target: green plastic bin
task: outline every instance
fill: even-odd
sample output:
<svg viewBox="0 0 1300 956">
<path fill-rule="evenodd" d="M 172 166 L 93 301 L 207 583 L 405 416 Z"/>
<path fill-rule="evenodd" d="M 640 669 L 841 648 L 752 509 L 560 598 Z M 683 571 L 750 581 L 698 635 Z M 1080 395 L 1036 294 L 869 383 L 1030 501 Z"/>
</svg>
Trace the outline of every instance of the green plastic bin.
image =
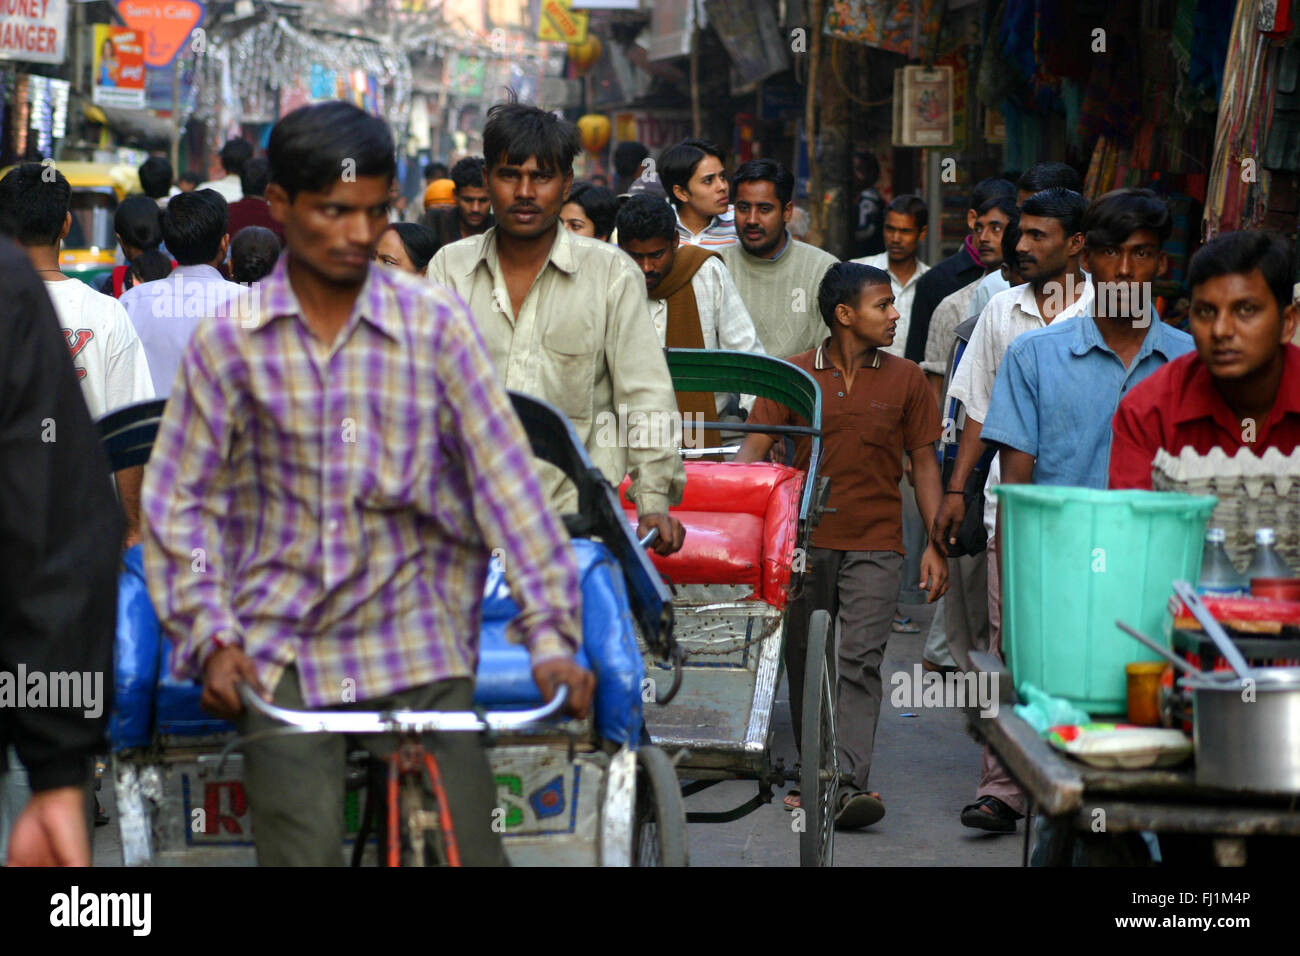
<svg viewBox="0 0 1300 956">
<path fill-rule="evenodd" d="M 1166 492 L 1109 490 L 1022 484 L 997 486 L 1001 514 L 1002 649 L 1017 689 L 1028 682 L 1093 714 L 1123 714 L 1126 710 L 1126 663 L 1159 658 L 1114 626 L 1117 618 L 1164 643 L 1163 622 L 1175 579 L 1198 580 L 1205 530 L 1217 498 Z"/>
</svg>

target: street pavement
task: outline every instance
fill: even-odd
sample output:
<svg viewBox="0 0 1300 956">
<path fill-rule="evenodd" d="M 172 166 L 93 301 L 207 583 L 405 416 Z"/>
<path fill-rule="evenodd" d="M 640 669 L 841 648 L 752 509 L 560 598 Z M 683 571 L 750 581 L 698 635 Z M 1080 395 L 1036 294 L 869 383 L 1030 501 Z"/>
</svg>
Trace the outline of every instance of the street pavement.
<svg viewBox="0 0 1300 956">
<path fill-rule="evenodd" d="M 876 741 L 871 786 L 880 792 L 888 810 L 884 819 L 866 830 L 836 833 L 834 856 L 835 866 L 1012 866 L 1020 864 L 1024 822 L 1016 836 L 985 834 L 963 827 L 957 818 L 961 808 L 973 801 L 980 765 L 980 750 L 965 731 L 964 719 L 958 710 L 916 707 L 895 709 L 889 701 L 890 675 L 899 669 L 909 674 L 920 659 L 932 611 L 926 606 L 903 605 L 904 611 L 919 622 L 921 634 L 890 636 L 883 673 L 885 694 Z M 691 864 L 697 866 L 790 866 L 798 864 L 798 836 L 792 830 L 792 815 L 782 810 L 780 790 L 772 803 L 741 819 L 727 824 L 692 824 L 687 827 Z M 739 806 L 755 793 L 753 781 L 727 781 L 686 799 L 687 810 L 724 810 Z M 95 829 L 95 866 L 121 866 L 121 851 L 110 779 L 106 781 L 100 798 L 113 819 L 110 825 Z M 783 681 L 776 700 L 774 752 L 791 768 L 797 760 L 789 717 L 788 692 Z"/>
<path fill-rule="evenodd" d="M 966 732 L 964 718 L 958 710 L 914 707 L 894 708 L 890 702 L 890 675 L 899 670 L 909 674 L 920 659 L 933 610 L 923 605 L 903 605 L 903 610 L 920 624 L 919 635 L 891 634 L 883 667 L 884 697 L 873 757 L 871 789 L 879 791 L 887 809 L 883 821 L 863 830 L 836 832 L 833 863 L 837 866 L 1016 866 L 1020 865 L 1025 821 L 1015 836 L 986 834 L 960 825 L 960 808 L 974 801 L 980 766 L 980 749 Z M 725 824 L 689 824 L 688 829 L 690 861 L 693 866 L 790 866 L 798 864 L 798 835 L 792 832 L 792 815 L 781 808 L 782 791 L 778 791 L 772 804 L 763 806 L 745 818 Z M 686 799 L 687 810 L 725 810 L 738 806 L 755 793 L 755 783 L 729 780 Z M 776 703 L 774 753 L 791 768 L 797 759 L 789 715 L 788 690 L 783 679 Z"/>
</svg>

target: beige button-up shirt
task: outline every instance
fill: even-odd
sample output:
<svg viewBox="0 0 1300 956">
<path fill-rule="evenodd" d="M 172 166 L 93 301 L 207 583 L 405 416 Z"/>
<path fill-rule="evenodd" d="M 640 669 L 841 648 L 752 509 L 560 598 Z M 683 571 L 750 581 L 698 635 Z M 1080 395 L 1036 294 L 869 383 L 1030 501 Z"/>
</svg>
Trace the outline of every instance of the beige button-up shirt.
<svg viewBox="0 0 1300 956">
<path fill-rule="evenodd" d="M 664 513 L 680 500 L 686 482 L 675 429 L 665 425 L 678 417 L 671 377 L 647 307 L 644 279 L 632 260 L 614 245 L 575 235 L 558 226 L 552 250 L 515 316 L 499 260 L 494 227 L 479 235 L 443 246 L 429 263 L 428 278 L 452 289 L 466 301 L 505 387 L 546 400 L 567 415 L 595 464 L 615 486 L 630 473 L 629 497 L 637 504 L 638 515 Z M 554 467 L 542 465 L 544 487 L 556 508 L 563 513 L 577 511 L 577 491 Z"/>
</svg>

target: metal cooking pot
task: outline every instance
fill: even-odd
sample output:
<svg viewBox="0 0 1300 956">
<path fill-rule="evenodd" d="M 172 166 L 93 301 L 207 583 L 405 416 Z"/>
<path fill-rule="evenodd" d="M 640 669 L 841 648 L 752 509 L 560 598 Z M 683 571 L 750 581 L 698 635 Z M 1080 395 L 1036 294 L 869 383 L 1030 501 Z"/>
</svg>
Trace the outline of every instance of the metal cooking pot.
<svg viewBox="0 0 1300 956">
<path fill-rule="evenodd" d="M 1246 682 L 1231 672 L 1204 674 L 1180 682 L 1193 693 L 1196 774 L 1197 784 L 1223 788 L 1274 793 L 1300 793 L 1300 667 L 1249 668 Z"/>
</svg>

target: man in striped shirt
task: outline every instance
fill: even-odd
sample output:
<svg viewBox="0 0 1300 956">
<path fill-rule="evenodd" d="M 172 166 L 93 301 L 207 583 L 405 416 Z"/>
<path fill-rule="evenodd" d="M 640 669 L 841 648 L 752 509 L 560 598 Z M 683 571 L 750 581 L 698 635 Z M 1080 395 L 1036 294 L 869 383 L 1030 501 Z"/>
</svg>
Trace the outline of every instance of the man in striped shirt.
<svg viewBox="0 0 1300 956">
<path fill-rule="evenodd" d="M 718 251 L 738 242 L 733 209 L 728 203 L 729 190 L 724 167 L 724 153 L 718 146 L 691 137 L 665 151 L 658 161 L 657 170 L 669 199 L 677 213 L 678 221 L 677 228 L 683 244 L 700 246 L 710 251 Z"/>
<path fill-rule="evenodd" d="M 253 316 L 211 317 L 200 323 L 186 348 L 145 481 L 146 569 L 152 598 L 175 649 L 174 671 L 203 679 L 203 705 L 250 734 L 270 723 L 241 708 L 236 685 L 243 680 L 280 706 L 294 708 L 467 710 L 472 704 L 481 598 L 490 550 L 501 547 L 512 594 L 522 611 L 510 626 L 531 652 L 534 677 L 545 697 L 567 684 L 575 714 L 588 708 L 595 679 L 571 658 L 578 641 L 578 580 L 565 532 L 541 490 L 529 445 L 464 304 L 445 289 L 369 262 L 385 226 L 396 155 L 387 124 L 346 103 L 331 102 L 297 109 L 275 126 L 269 143 L 271 213 L 285 226 L 287 253 L 256 291 Z M 259 861 L 262 865 L 340 865 L 346 742 L 339 736 L 266 738 L 245 747 L 247 788 Z M 502 843 L 489 824 L 496 793 L 487 760 L 476 735 L 447 733 L 423 740 L 441 764 L 464 863 L 504 863 Z M 358 742 L 376 754 L 391 753 L 396 740 L 363 736 Z"/>
</svg>

